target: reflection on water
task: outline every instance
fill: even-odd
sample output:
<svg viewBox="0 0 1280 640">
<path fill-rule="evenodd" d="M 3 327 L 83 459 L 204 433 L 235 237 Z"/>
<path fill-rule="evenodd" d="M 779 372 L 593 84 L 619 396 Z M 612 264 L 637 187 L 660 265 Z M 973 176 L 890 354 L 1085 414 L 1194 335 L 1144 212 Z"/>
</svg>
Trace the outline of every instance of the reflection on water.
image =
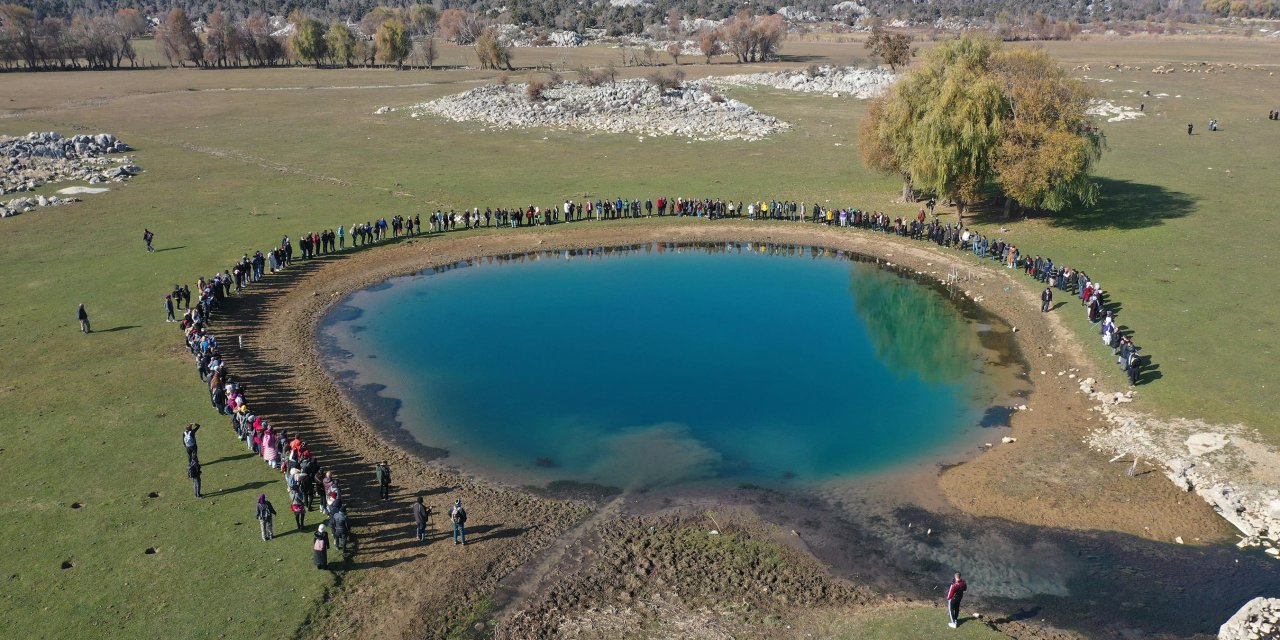
<svg viewBox="0 0 1280 640">
<path fill-rule="evenodd" d="M 900 377 L 915 375 L 930 383 L 950 383 L 963 379 L 972 369 L 972 355 L 975 350 L 975 336 L 951 304 L 939 295 L 920 295 L 920 285 L 890 273 L 863 265 L 850 267 L 849 288 L 853 295 L 853 308 L 865 324 L 872 339 L 878 358 Z"/>
</svg>

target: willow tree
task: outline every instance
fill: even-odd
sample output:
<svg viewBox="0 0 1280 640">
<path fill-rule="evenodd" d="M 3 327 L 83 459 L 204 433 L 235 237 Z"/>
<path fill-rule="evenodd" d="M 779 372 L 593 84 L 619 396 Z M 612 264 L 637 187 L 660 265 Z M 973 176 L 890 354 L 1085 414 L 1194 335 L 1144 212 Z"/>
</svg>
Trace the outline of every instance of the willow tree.
<svg viewBox="0 0 1280 640">
<path fill-rule="evenodd" d="M 314 66 L 318 68 L 321 62 L 328 54 L 328 46 L 325 37 L 326 30 L 324 24 L 315 19 L 302 16 L 296 13 L 291 18 L 295 27 L 295 31 L 290 38 L 289 42 L 299 60 L 310 60 Z"/>
<path fill-rule="evenodd" d="M 337 63 L 350 67 L 355 57 L 356 37 L 350 29 L 343 22 L 335 21 L 330 26 L 325 36 L 327 47 L 331 55 Z"/>
<path fill-rule="evenodd" d="M 375 37 L 377 59 L 385 63 L 401 66 L 410 53 L 410 41 L 405 23 L 398 19 L 393 19 L 383 22 L 378 29 Z"/>
<path fill-rule="evenodd" d="M 1073 78 L 1042 49 L 1014 48 L 999 52 L 992 63 L 1000 83 L 1006 114 L 1005 132 L 995 159 L 996 182 L 1005 197 L 1006 215 L 1014 205 L 1057 212 L 1074 203 L 1090 206 L 1097 202 L 1099 188 L 1089 176 L 1105 145 L 1105 139 L 1086 112 L 1094 95 L 1083 81 Z"/>
<path fill-rule="evenodd" d="M 1088 175 L 1101 150 L 1101 139 L 1084 113 L 1089 97 L 1087 90 L 1042 52 L 1019 49 L 1004 50 L 994 38 L 967 35 L 936 47 L 880 100 L 872 104 L 860 127 L 860 150 L 863 163 L 872 170 L 904 177 L 903 199 L 913 200 L 913 190 L 931 193 L 955 203 L 962 220 L 968 205 L 982 201 L 991 187 L 1027 206 L 1056 210 L 1073 200 L 1089 204 L 1096 200 L 1096 190 Z"/>
</svg>

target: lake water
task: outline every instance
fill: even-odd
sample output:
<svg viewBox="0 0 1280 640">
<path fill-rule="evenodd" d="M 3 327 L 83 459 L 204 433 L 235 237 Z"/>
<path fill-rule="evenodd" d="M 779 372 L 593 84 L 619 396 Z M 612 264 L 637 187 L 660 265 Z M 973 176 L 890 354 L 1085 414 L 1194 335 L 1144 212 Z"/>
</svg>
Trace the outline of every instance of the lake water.
<svg viewBox="0 0 1280 640">
<path fill-rule="evenodd" d="M 880 470 L 951 449 L 979 423 L 993 396 L 984 378 L 979 328 L 937 289 L 850 255 L 813 247 L 724 243 L 705 245 L 646 244 L 632 247 L 534 253 L 475 260 L 396 279 L 351 295 L 322 323 L 321 336 L 333 368 L 365 408 L 380 406 L 422 445 L 448 451 L 445 462 L 479 473 L 526 482 L 569 480 L 631 489 L 711 479 L 761 483 L 813 481 Z"/>
</svg>

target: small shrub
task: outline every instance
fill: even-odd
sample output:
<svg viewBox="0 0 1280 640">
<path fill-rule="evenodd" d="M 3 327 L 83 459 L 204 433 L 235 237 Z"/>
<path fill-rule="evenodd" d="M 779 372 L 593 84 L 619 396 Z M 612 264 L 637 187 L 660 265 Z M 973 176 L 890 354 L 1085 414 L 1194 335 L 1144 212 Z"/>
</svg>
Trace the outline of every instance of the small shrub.
<svg viewBox="0 0 1280 640">
<path fill-rule="evenodd" d="M 548 76 L 547 85 L 548 88 L 553 88 L 558 86 L 563 83 L 563 75 L 556 71 L 552 71 Z"/>
<path fill-rule="evenodd" d="M 805 74 L 810 80 L 818 76 L 820 72 L 819 66 L 815 64 L 811 64 L 805 69 Z"/>
<path fill-rule="evenodd" d="M 547 87 L 545 81 L 535 80 L 530 80 L 526 85 L 526 96 L 530 103 L 537 103 L 545 100 L 543 93 Z"/>
<path fill-rule="evenodd" d="M 711 93 L 710 98 L 711 103 L 725 103 L 725 97 L 719 93 Z"/>
<path fill-rule="evenodd" d="M 506 87 L 509 85 L 510 81 L 509 75 L 505 72 L 502 72 L 497 76 L 496 81 L 499 86 Z"/>
</svg>

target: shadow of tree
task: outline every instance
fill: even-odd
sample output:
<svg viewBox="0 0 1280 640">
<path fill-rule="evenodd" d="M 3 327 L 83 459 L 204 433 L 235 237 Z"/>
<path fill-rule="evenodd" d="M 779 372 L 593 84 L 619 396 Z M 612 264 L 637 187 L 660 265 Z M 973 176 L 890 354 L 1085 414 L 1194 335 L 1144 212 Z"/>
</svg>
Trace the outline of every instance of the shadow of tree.
<svg viewBox="0 0 1280 640">
<path fill-rule="evenodd" d="M 1167 189 L 1161 186 L 1109 178 L 1096 178 L 1100 191 L 1099 202 L 1091 208 L 1075 207 L 1060 212 L 1030 213 L 1026 217 L 1046 217 L 1054 227 L 1083 231 L 1107 229 L 1140 229 L 1159 225 L 1170 219 L 1185 217 L 1194 211 L 1196 200 L 1188 194 Z M 972 220 L 986 224 L 1000 224 L 1008 221 L 1000 205 L 993 204 L 974 208 Z"/>
</svg>

